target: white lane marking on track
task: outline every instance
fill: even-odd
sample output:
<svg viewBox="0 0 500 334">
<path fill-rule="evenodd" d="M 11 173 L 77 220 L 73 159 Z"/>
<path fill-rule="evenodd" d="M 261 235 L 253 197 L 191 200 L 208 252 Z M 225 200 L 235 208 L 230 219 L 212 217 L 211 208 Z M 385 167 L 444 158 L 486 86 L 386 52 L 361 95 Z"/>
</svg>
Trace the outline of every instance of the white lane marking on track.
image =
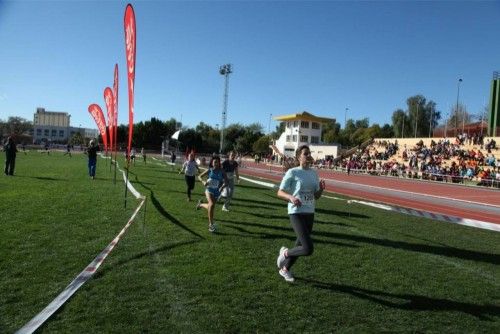
<svg viewBox="0 0 500 334">
<path fill-rule="evenodd" d="M 473 201 L 466 200 L 441 196 L 408 191 L 391 188 L 369 185 L 364 184 L 345 181 L 329 179 L 324 180 L 329 183 L 335 183 L 335 182 L 344 184 L 360 186 L 364 187 L 377 189 L 387 191 L 394 191 L 402 193 L 425 196 L 453 201 L 459 201 L 465 203 L 473 204 L 483 206 L 489 206 L 495 208 L 500 208 L 499 205 L 492 204 Z M 252 168 L 253 169 L 258 170 L 264 174 L 276 174 L 274 173 L 270 173 L 266 169 Z"/>
<path fill-rule="evenodd" d="M 388 188 L 363 184 L 337 180 L 325 179 L 326 183 L 336 183 L 334 182 L 340 183 L 359 186 L 387 191 L 391 191 L 409 194 L 426 196 L 434 198 L 450 200 L 451 201 L 458 201 L 466 203 L 479 205 L 482 206 L 489 206 L 495 208 L 500 208 L 500 206 L 492 204 L 459 199 L 442 196 L 427 194 L 396 189 L 392 188 Z"/>
</svg>

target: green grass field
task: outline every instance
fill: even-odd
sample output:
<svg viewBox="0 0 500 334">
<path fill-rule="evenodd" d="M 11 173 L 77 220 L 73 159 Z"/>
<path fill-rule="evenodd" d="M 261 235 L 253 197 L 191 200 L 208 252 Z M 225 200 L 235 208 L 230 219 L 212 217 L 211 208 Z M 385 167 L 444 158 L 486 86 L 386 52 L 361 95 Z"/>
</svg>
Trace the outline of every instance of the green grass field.
<svg viewBox="0 0 500 334">
<path fill-rule="evenodd" d="M 206 211 L 195 211 L 195 202 L 186 203 L 183 176 L 152 159 L 146 164 L 138 163 L 130 169 L 130 180 L 138 191 L 147 197 L 146 206 L 96 274 L 40 328 L 38 332 L 59 333 L 76 333 L 265 332 L 347 332 L 351 333 L 370 332 L 500 333 L 500 233 L 412 217 L 325 198 L 318 201 L 314 231 L 315 253 L 310 257 L 299 259 L 293 269 L 297 279 L 293 284 L 286 283 L 277 273 L 276 258 L 281 245 L 292 246 L 295 238 L 286 213 L 286 203 L 277 199 L 274 191 L 246 182 L 239 184 L 231 213 L 222 212 L 218 204 L 215 218 L 219 226 L 218 234 L 210 234 L 207 230 Z M 90 180 L 86 170 L 86 155 L 75 154 L 71 159 L 57 152 L 49 156 L 31 152 L 18 155 L 15 177 L 0 177 L 0 333 L 11 333 L 20 328 L 52 301 L 94 258 L 120 231 L 139 203 L 129 194 L 125 210 L 123 180 L 120 173 L 114 185 L 108 162 L 99 157 L 96 180 Z M 194 198 L 202 198 L 202 187 L 198 181 Z"/>
</svg>

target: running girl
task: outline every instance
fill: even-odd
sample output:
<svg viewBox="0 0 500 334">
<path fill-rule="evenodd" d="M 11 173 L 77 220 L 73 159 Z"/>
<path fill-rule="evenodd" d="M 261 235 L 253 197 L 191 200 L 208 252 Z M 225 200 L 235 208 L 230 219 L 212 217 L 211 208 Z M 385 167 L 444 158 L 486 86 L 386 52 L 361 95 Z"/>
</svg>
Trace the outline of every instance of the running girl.
<svg viewBox="0 0 500 334">
<path fill-rule="evenodd" d="M 222 190 L 226 185 L 228 181 L 226 175 L 224 171 L 221 167 L 220 157 L 216 156 L 211 159 L 210 168 L 201 173 L 198 178 L 203 184 L 206 188 L 205 193 L 208 203 L 201 203 L 201 198 L 198 202 L 196 208 L 197 210 L 201 207 L 205 208 L 208 212 L 208 218 L 209 222 L 208 229 L 212 233 L 216 231 L 216 226 L 214 220 L 214 216 L 215 204 Z M 202 179 L 206 174 L 208 178 L 206 181 Z"/>
<path fill-rule="evenodd" d="M 325 187 L 325 181 L 319 179 L 316 171 L 310 168 L 313 162 L 309 148 L 306 144 L 298 148 L 296 152 L 296 158 L 299 162 L 299 166 L 288 170 L 283 178 L 277 193 L 278 197 L 288 202 L 288 211 L 291 225 L 297 236 L 294 248 L 289 249 L 281 246 L 277 260 L 277 265 L 279 269 L 279 274 L 288 282 L 293 282 L 294 278 L 290 270 L 293 265 L 300 256 L 310 256 L 313 252 L 313 246 L 311 235 L 314 220 L 315 204 L 315 200 L 320 198 Z"/>
</svg>

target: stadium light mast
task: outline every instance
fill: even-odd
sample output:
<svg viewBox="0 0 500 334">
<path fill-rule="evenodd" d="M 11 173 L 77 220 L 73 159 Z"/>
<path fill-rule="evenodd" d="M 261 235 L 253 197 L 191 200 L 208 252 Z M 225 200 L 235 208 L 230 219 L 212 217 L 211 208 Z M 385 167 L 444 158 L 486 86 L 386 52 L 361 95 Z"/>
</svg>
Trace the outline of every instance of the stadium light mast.
<svg viewBox="0 0 500 334">
<path fill-rule="evenodd" d="M 460 77 L 457 84 L 457 99 L 456 103 L 455 120 L 455 137 L 457 136 L 458 120 L 458 115 L 459 111 L 458 110 L 459 102 L 460 84 L 462 81 L 462 79 Z"/>
<path fill-rule="evenodd" d="M 419 101 L 416 101 L 416 109 L 415 126 L 415 138 L 417 138 L 417 134 L 418 120 L 419 105 Z"/>
<path fill-rule="evenodd" d="M 219 71 L 220 74 L 225 76 L 225 84 L 224 97 L 223 104 L 222 119 L 221 126 L 220 145 L 219 154 L 222 154 L 224 137 L 224 131 L 226 124 L 227 115 L 228 93 L 229 76 L 232 72 L 232 68 L 231 64 L 227 64 L 220 66 Z"/>
<path fill-rule="evenodd" d="M 350 109 L 346 107 L 345 109 L 344 126 L 344 130 L 346 129 L 347 123 L 347 114 L 349 110 Z"/>
</svg>

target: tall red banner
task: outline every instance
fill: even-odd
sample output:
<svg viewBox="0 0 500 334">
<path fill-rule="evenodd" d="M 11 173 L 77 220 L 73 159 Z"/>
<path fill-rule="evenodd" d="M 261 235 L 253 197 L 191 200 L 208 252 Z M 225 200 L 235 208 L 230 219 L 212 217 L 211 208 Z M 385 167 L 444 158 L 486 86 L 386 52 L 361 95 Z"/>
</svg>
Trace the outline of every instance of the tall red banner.
<svg viewBox="0 0 500 334">
<path fill-rule="evenodd" d="M 136 24 L 134 11 L 132 5 L 128 4 L 126 8 L 124 19 L 125 40 L 126 46 L 126 56 L 127 64 L 128 84 L 129 106 L 129 125 L 128 150 L 128 156 L 130 157 L 131 144 L 132 140 L 133 132 L 134 104 L 134 91 L 135 75 L 136 53 Z"/>
<path fill-rule="evenodd" d="M 114 113 L 113 125 L 114 131 L 114 140 L 113 138 L 114 148 L 113 148 L 116 152 L 117 134 L 117 129 L 118 109 L 118 64 L 115 64 L 114 77 L 113 89 L 114 105 L 113 109 Z"/>
<path fill-rule="evenodd" d="M 110 87 L 106 87 L 104 91 L 104 98 L 106 106 L 107 112 L 107 120 L 108 120 L 107 124 L 109 135 L 109 142 L 110 150 L 112 150 L 113 146 L 113 138 L 114 129 L 113 131 L 114 115 L 114 101 L 113 92 Z"/>
<path fill-rule="evenodd" d="M 89 113 L 91 114 L 95 121 L 99 131 L 103 139 L 103 142 L 106 150 L 108 146 L 106 132 L 106 125 L 103 112 L 99 105 L 95 104 L 91 104 L 88 108 Z"/>
</svg>

